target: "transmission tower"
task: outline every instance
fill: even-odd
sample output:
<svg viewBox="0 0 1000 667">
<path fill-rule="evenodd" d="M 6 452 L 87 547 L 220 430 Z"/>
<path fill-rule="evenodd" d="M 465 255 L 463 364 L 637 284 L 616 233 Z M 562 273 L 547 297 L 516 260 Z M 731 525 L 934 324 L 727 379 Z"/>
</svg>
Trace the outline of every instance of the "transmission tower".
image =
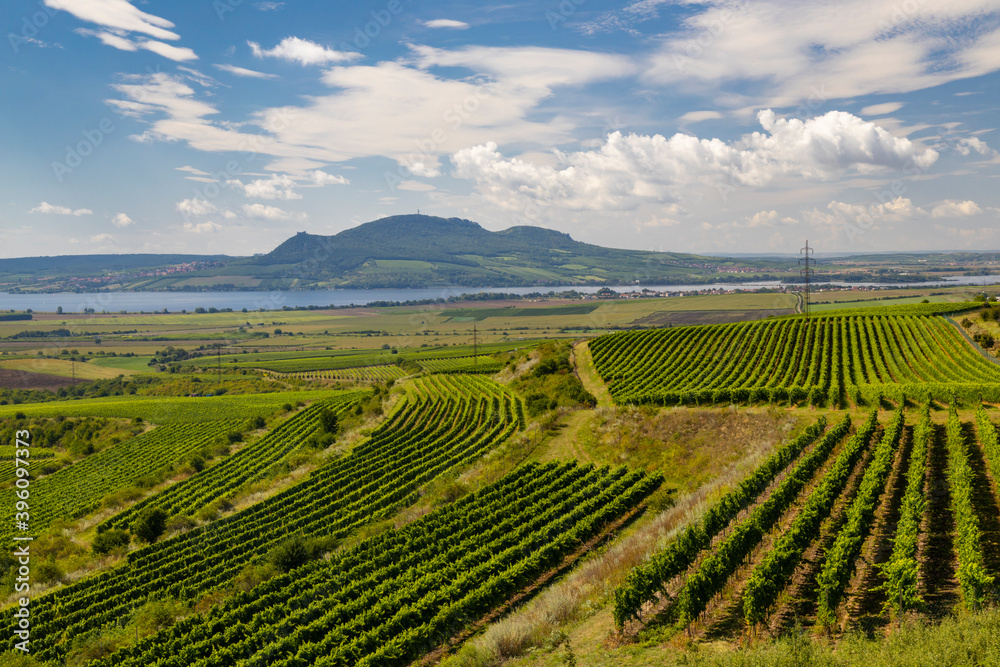
<svg viewBox="0 0 1000 667">
<path fill-rule="evenodd" d="M 805 286 L 804 293 L 803 311 L 807 318 L 810 314 L 809 289 L 810 281 L 810 276 L 813 270 L 810 267 L 810 263 L 814 264 L 816 260 L 810 256 L 814 253 L 814 249 L 810 248 L 806 240 L 806 246 L 799 252 L 804 256 L 798 260 L 799 264 L 805 267 L 800 270 L 800 274 L 804 277 Z"/>
</svg>

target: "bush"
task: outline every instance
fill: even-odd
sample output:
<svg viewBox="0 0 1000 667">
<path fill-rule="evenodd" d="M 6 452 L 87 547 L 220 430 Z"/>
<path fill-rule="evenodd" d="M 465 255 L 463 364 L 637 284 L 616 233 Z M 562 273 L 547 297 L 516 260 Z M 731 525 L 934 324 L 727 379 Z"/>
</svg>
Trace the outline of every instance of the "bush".
<svg viewBox="0 0 1000 667">
<path fill-rule="evenodd" d="M 167 514 L 164 510 L 155 507 L 151 507 L 143 510 L 131 525 L 130 530 L 134 537 L 148 543 L 153 543 L 164 531 L 166 527 Z"/>
<path fill-rule="evenodd" d="M 98 534 L 95 538 L 92 544 L 92 549 L 95 554 L 106 554 L 117 548 L 127 546 L 130 540 L 130 535 L 123 530 L 117 529 L 106 531 Z"/>
<path fill-rule="evenodd" d="M 323 408 L 319 414 L 320 425 L 323 432 L 330 434 L 336 434 L 338 427 L 338 419 L 337 414 L 328 408 Z"/>
<path fill-rule="evenodd" d="M 281 572 L 288 572 L 322 556 L 322 551 L 318 544 L 307 540 L 300 535 L 294 535 L 272 549 L 267 556 L 267 561 Z"/>
</svg>

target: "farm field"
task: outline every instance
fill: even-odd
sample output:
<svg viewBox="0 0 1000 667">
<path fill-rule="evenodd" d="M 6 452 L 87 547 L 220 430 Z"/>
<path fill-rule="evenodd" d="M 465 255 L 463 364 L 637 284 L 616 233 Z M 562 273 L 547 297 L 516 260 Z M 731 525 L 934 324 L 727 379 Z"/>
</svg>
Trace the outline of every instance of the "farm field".
<svg viewBox="0 0 1000 667">
<path fill-rule="evenodd" d="M 1000 369 L 995 360 L 965 342 L 957 329 L 939 316 L 918 314 L 925 306 L 901 307 L 917 309 L 915 315 L 819 315 L 808 319 L 800 317 L 738 324 L 619 333 L 599 338 L 590 343 L 595 365 L 617 401 L 627 403 L 655 403 L 660 405 L 765 402 L 840 406 L 849 402 L 860 405 L 878 401 L 881 396 L 946 399 L 955 393 L 965 400 L 1000 398 Z"/>
<path fill-rule="evenodd" d="M 264 394 L 168 395 L 170 386 L 215 388 L 216 356 L 185 359 L 158 353 L 171 371 L 140 373 L 168 394 L 108 396 L 0 406 L 0 417 L 31 425 L 88 417 L 118 420 L 135 434 L 32 480 L 33 526 L 56 574 L 32 601 L 32 665 L 372 665 L 435 664 L 544 664 L 644 664 L 742 655 L 788 650 L 785 638 L 800 628 L 815 651 L 851 646 L 856 632 L 880 638 L 910 627 L 944 628 L 955 612 L 978 633 L 1000 594 L 1000 367 L 940 313 L 992 321 L 981 304 L 962 302 L 890 303 L 738 323 L 613 332 L 571 346 L 557 338 L 485 343 L 474 359 L 472 344 L 355 349 L 268 349 L 220 356 L 226 382 L 270 382 Z M 456 316 L 488 329 L 494 313 L 468 308 Z M 5 636 L 15 636 L 12 598 L 0 614 Z M 56 443 L 34 451 L 39 462 L 66 455 Z M 4 502 L 13 497 L 12 475 L 3 467 Z M 587 306 L 572 316 L 584 322 L 602 309 Z M 138 367 L 142 359 L 103 356 Z"/>
</svg>

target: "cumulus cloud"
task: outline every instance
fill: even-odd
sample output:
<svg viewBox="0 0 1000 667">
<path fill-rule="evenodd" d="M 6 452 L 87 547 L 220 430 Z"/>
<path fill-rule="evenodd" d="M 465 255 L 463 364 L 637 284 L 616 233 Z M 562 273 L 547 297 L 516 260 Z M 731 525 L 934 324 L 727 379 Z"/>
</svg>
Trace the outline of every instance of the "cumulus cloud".
<svg viewBox="0 0 1000 667">
<path fill-rule="evenodd" d="M 245 196 L 252 198 L 273 200 L 274 199 L 301 199 L 302 195 L 295 192 L 296 181 L 287 174 L 275 174 L 265 179 L 258 179 L 245 183 L 237 179 L 228 180 L 227 184 L 242 191 Z"/>
<path fill-rule="evenodd" d="M 28 211 L 31 213 L 35 213 L 76 216 L 89 215 L 93 213 L 91 209 L 82 208 L 73 210 L 67 207 L 57 205 L 53 205 L 43 201 L 37 206 Z"/>
<path fill-rule="evenodd" d="M 455 177 L 472 180 L 486 198 L 509 209 L 521 209 L 529 202 L 553 205 L 573 210 L 632 210 L 643 200 L 676 200 L 685 186 L 704 184 L 733 187 L 738 185 L 763 186 L 780 176 L 827 180 L 852 169 L 927 169 L 939 156 L 932 149 L 921 149 L 908 139 L 894 137 L 882 128 L 845 112 L 834 111 L 806 121 L 779 118 L 769 109 L 757 114 L 764 132 L 755 132 L 733 142 L 676 134 L 672 136 L 611 133 L 599 149 L 565 154 L 557 152 L 560 166 L 541 166 L 516 158 L 504 157 L 493 142 L 457 151 L 452 157 Z"/>
<path fill-rule="evenodd" d="M 208 221 L 198 223 L 192 223 L 190 222 L 184 223 L 183 228 L 185 232 L 201 234 L 208 233 L 216 233 L 222 230 L 222 226 L 214 222 Z"/>
<path fill-rule="evenodd" d="M 450 19 L 434 19 L 422 22 L 425 27 L 434 28 L 466 29 L 470 27 L 469 24 L 462 21 Z"/>
<path fill-rule="evenodd" d="M 309 176 L 313 183 L 321 186 L 333 184 L 338 184 L 342 185 L 351 183 L 348 179 L 340 175 L 332 175 L 321 170 L 313 170 Z"/>
<path fill-rule="evenodd" d="M 176 203 L 175 208 L 186 217 L 202 216 L 217 213 L 219 209 L 212 203 L 206 200 L 198 198 L 189 198 Z"/>
<path fill-rule="evenodd" d="M 966 217 L 976 215 L 983 213 L 982 209 L 976 202 L 969 200 L 964 201 L 954 200 L 944 200 L 931 208 L 931 216 L 935 218 L 945 218 Z"/>
<path fill-rule="evenodd" d="M 914 204 L 909 198 L 899 196 L 887 201 L 874 201 L 869 204 L 857 204 L 841 202 L 834 200 L 827 205 L 826 210 L 813 209 L 802 212 L 802 217 L 807 223 L 830 228 L 834 235 L 844 234 L 851 244 L 870 230 L 879 228 L 879 223 L 895 224 L 902 223 L 910 223 L 915 220 L 927 218 L 930 214 L 925 210 Z"/>
<path fill-rule="evenodd" d="M 304 214 L 295 215 L 277 207 L 254 203 L 256 204 L 247 204 L 242 206 L 242 210 L 245 215 L 252 217 L 270 220 L 288 220 L 293 218 L 300 219 L 306 218 Z"/>
<path fill-rule="evenodd" d="M 227 64 L 214 64 L 214 67 L 221 70 L 237 76 L 248 78 L 271 79 L 277 78 L 277 75 L 268 73 L 261 72 L 240 67 Z"/>
<path fill-rule="evenodd" d="M 284 39 L 277 45 L 270 49 L 263 49 L 257 42 L 247 41 L 253 54 L 259 58 L 272 57 L 292 62 L 297 62 L 303 65 L 318 65 L 347 62 L 361 57 L 360 53 L 344 51 L 337 51 L 313 42 L 296 37 L 290 36 Z"/>
<path fill-rule="evenodd" d="M 956 143 L 955 148 L 962 156 L 967 156 L 974 152 L 984 156 L 992 156 L 996 154 L 994 150 L 989 147 L 986 143 L 976 137 L 962 137 Z"/>
<path fill-rule="evenodd" d="M 135 223 L 127 214 L 120 212 L 113 217 L 111 221 L 114 226 L 120 228 L 125 228 Z"/>
</svg>

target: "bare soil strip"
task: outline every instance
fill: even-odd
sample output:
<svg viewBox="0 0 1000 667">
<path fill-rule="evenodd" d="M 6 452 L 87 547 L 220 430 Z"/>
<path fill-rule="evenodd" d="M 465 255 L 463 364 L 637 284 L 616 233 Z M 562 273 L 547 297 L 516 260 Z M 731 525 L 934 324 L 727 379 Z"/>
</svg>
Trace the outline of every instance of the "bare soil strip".
<svg viewBox="0 0 1000 667">
<path fill-rule="evenodd" d="M 847 511 L 857 493 L 865 471 L 869 466 L 874 450 L 873 443 L 879 443 L 884 433 L 880 425 L 875 431 L 864 454 L 856 465 L 844 489 L 831 511 L 830 516 L 821 524 L 819 537 L 807 548 L 799 562 L 783 595 L 785 602 L 779 602 L 777 608 L 770 618 L 768 634 L 773 637 L 780 636 L 799 623 L 807 627 L 815 624 L 816 606 L 816 580 L 822 569 L 826 552 L 833 544 L 846 518 Z"/>
<path fill-rule="evenodd" d="M 950 505 L 950 493 L 946 475 L 948 460 L 945 442 L 944 426 L 934 425 L 928 453 L 928 471 L 925 492 L 927 504 L 920 530 L 917 555 L 919 565 L 919 590 L 927 605 L 928 614 L 934 617 L 946 616 L 952 607 L 959 602 L 959 587 L 955 577 L 956 561 L 953 546 L 954 518 Z"/>
<path fill-rule="evenodd" d="M 1000 575 L 1000 508 L 995 491 L 996 486 L 989 470 L 984 454 L 972 424 L 966 421 L 963 426 L 969 463 L 974 473 L 973 484 L 973 503 L 982 533 L 981 542 L 985 568 L 988 573 L 995 576 Z"/>
<path fill-rule="evenodd" d="M 913 426 L 905 426 L 892 469 L 875 516 L 871 533 L 863 546 L 856 572 L 849 585 L 845 606 L 850 625 L 867 630 L 886 624 L 887 620 L 881 613 L 886 600 L 885 592 L 877 589 L 886 582 L 878 566 L 888 561 L 893 551 L 895 535 L 900 517 L 901 507 L 906 488 L 913 433 Z"/>
</svg>

